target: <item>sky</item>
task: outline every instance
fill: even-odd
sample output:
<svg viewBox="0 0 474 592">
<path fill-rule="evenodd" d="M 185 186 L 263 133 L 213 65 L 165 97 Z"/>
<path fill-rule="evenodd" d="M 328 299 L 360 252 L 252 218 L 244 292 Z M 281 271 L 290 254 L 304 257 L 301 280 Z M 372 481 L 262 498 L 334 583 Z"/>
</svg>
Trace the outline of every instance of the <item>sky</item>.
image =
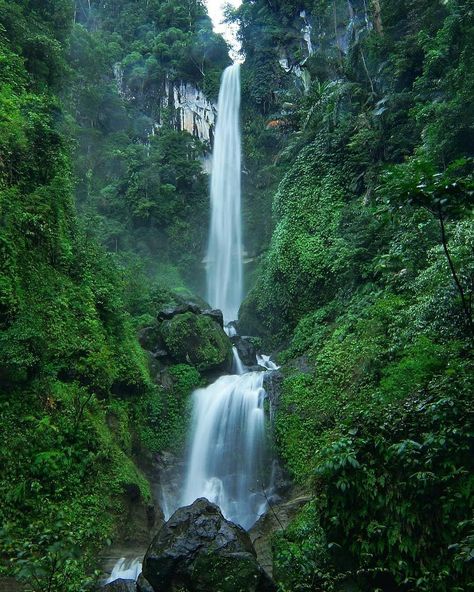
<svg viewBox="0 0 474 592">
<path fill-rule="evenodd" d="M 239 48 L 239 45 L 236 39 L 236 33 L 235 28 L 224 23 L 223 24 L 224 16 L 223 14 L 225 5 L 229 4 L 235 7 L 240 6 L 242 0 L 204 0 L 210 17 L 212 19 L 214 31 L 222 35 L 232 48 L 231 52 L 230 52 L 232 59 L 236 60 L 236 54 Z"/>
</svg>

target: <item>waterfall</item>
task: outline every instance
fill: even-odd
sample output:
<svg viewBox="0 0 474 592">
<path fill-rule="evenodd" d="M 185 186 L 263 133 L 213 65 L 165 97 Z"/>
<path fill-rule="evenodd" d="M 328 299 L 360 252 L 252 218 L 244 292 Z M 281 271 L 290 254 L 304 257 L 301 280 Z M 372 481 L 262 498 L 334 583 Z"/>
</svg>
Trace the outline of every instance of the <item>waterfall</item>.
<svg viewBox="0 0 474 592">
<path fill-rule="evenodd" d="M 189 504 L 199 497 L 205 497 L 219 506 L 225 517 L 247 529 L 251 527 L 258 517 L 266 508 L 262 479 L 265 473 L 265 444 L 263 372 L 252 372 L 241 375 L 223 376 L 206 388 L 193 392 L 193 409 L 192 434 L 188 472 L 181 505 Z"/>
<path fill-rule="evenodd" d="M 197 498 L 204 497 L 218 505 L 226 518 L 249 530 L 267 507 L 268 482 L 272 482 L 274 469 L 266 448 L 263 378 L 266 372 L 247 372 L 234 346 L 233 351 L 233 374 L 220 377 L 208 387 L 196 390 L 192 396 L 193 417 L 188 442 L 189 455 L 181 495 L 171 495 L 162 485 L 161 498 L 166 521 L 178 507 L 193 503 Z M 236 335 L 235 325 L 229 323 L 237 318 L 242 295 L 241 197 L 240 190 L 241 156 L 239 121 L 240 93 L 239 66 L 235 63 L 224 71 L 219 95 L 217 123 L 211 175 L 211 222 L 207 262 L 208 298 L 211 305 L 222 310 L 227 325 L 226 330 L 229 336 Z M 137 561 L 127 565 L 122 558 L 117 563 L 108 581 L 125 576 L 135 579 L 140 566 Z M 257 363 L 267 370 L 277 368 L 267 356 L 259 356 Z"/>
<path fill-rule="evenodd" d="M 264 486 L 266 459 L 263 372 L 246 372 L 235 347 L 234 350 L 233 375 L 223 376 L 206 388 L 193 392 L 193 416 L 189 442 L 189 453 L 186 478 L 180 505 L 188 505 L 200 497 L 204 497 L 219 505 L 225 517 L 248 529 L 266 509 Z M 222 310 L 226 324 L 237 318 L 242 296 L 241 182 L 241 147 L 239 125 L 240 91 L 239 64 L 234 64 L 223 72 L 218 102 L 218 110 L 211 178 L 211 221 L 207 262 L 208 297 L 211 305 Z M 235 327 L 227 325 L 228 335 L 235 334 Z"/>
<path fill-rule="evenodd" d="M 110 576 L 106 579 L 104 583 L 109 583 L 114 581 L 117 579 L 133 580 L 137 580 L 138 577 L 141 571 L 142 565 L 141 558 L 129 559 L 123 558 L 118 559 L 114 566 Z"/>
<path fill-rule="evenodd" d="M 213 307 L 221 309 L 226 323 L 236 319 L 242 298 L 242 241 L 241 218 L 241 145 L 239 120 L 240 98 L 240 75 L 239 64 L 233 64 L 224 71 L 222 78 L 218 101 L 218 111 L 211 174 L 211 219 L 207 259 L 207 277 L 208 301 Z"/>
</svg>

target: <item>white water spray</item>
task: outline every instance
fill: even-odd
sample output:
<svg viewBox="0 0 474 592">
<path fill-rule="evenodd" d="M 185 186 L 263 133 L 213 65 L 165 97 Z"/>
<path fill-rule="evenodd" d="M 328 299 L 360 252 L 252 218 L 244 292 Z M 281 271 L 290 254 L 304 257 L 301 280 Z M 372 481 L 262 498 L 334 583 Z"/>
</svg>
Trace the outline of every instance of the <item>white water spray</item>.
<svg viewBox="0 0 474 592">
<path fill-rule="evenodd" d="M 116 562 L 110 575 L 106 580 L 105 583 L 109 583 L 114 581 L 117 579 L 133 580 L 136 581 L 138 577 L 141 572 L 142 567 L 142 563 L 141 558 L 136 558 L 132 560 L 122 557 Z"/>
<path fill-rule="evenodd" d="M 211 172 L 211 220 L 207 259 L 207 279 L 208 301 L 213 307 L 221 309 L 226 323 L 236 319 L 242 298 L 243 283 L 242 278 L 242 240 L 241 217 L 241 144 L 239 118 L 240 100 L 240 72 L 238 64 L 233 64 L 224 71 L 222 78 L 218 101 L 218 112 Z"/>
<path fill-rule="evenodd" d="M 262 478 L 265 473 L 265 445 L 263 372 L 252 372 L 241 375 L 224 376 L 206 388 L 195 391 L 193 395 L 193 416 L 191 449 L 187 476 L 182 505 L 190 504 L 199 497 L 204 497 L 219 505 L 225 517 L 248 529 L 265 509 L 265 499 L 262 489 Z"/>
</svg>

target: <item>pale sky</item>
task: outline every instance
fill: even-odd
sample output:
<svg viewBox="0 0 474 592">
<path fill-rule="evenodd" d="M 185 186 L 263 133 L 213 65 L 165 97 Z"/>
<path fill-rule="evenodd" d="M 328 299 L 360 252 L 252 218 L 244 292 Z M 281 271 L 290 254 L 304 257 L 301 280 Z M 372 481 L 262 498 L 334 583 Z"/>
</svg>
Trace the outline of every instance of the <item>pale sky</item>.
<svg viewBox="0 0 474 592">
<path fill-rule="evenodd" d="M 230 52 L 232 59 L 236 59 L 236 53 L 239 49 L 239 45 L 236 39 L 236 33 L 235 28 L 223 23 L 224 15 L 223 16 L 224 7 L 228 4 L 237 7 L 241 5 L 241 0 L 204 0 L 207 7 L 208 13 L 213 23 L 214 32 L 221 34 L 224 38 L 234 50 Z"/>
</svg>

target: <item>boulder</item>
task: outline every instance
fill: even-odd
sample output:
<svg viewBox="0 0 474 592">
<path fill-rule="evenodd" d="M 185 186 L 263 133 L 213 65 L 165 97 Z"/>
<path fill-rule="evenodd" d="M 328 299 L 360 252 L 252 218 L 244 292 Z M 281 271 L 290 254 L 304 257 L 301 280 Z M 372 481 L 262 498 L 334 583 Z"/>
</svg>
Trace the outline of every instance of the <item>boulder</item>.
<svg viewBox="0 0 474 592">
<path fill-rule="evenodd" d="M 229 369 L 232 361 L 232 355 L 231 342 L 220 325 L 208 316 L 188 312 L 177 315 L 161 324 L 160 330 L 166 349 L 176 363 L 186 363 L 192 365 L 199 371 L 207 371 L 217 369 Z"/>
<path fill-rule="evenodd" d="M 137 592 L 137 588 L 135 580 L 123 579 L 118 579 L 107 584 L 101 588 L 102 591 L 107 592 Z"/>
<path fill-rule="evenodd" d="M 223 314 L 221 310 L 217 309 L 210 309 L 202 311 L 202 314 L 211 318 L 218 324 L 223 328 L 224 328 L 224 323 Z"/>
<path fill-rule="evenodd" d="M 245 366 L 252 366 L 256 365 L 257 360 L 256 359 L 257 352 L 255 347 L 250 338 L 245 337 L 238 335 L 234 335 L 236 336 L 231 337 L 231 341 L 236 348 L 238 352 L 240 358 L 242 362 Z"/>
<path fill-rule="evenodd" d="M 155 592 L 174 592 L 178 590 L 186 592 L 274 592 L 276 588 L 273 582 L 259 564 L 249 536 L 243 528 L 225 519 L 218 507 L 202 497 L 191 505 L 177 510 L 170 519 L 161 529 L 151 544 L 145 556 L 143 564 L 143 575 L 151 585 Z"/>
<path fill-rule="evenodd" d="M 153 325 L 151 326 L 146 326 L 139 330 L 138 337 L 139 342 L 142 348 L 148 351 L 153 352 L 159 347 L 159 343 L 160 339 L 159 333 L 157 325 Z"/>
<path fill-rule="evenodd" d="M 192 302 L 185 302 L 167 307 L 159 311 L 157 318 L 158 321 L 170 320 L 176 316 L 182 314 L 189 312 L 196 314 L 201 314 L 201 308 L 196 304 Z"/>
</svg>

